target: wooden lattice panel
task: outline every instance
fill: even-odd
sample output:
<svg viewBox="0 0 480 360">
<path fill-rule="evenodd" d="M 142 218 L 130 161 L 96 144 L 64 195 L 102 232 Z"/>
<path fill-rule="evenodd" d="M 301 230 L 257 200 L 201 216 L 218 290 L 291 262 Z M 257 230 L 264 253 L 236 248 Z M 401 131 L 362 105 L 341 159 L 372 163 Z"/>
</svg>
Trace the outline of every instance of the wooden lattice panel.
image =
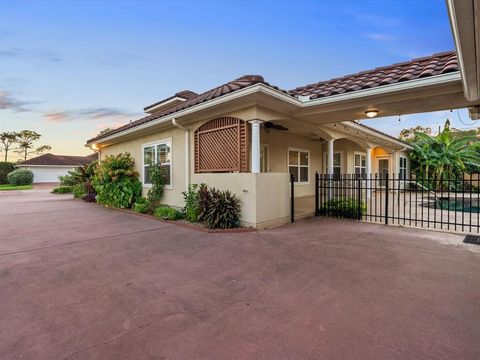
<svg viewBox="0 0 480 360">
<path fill-rule="evenodd" d="M 248 125 L 245 121 L 235 118 L 225 117 L 209 121 L 198 128 L 195 133 L 195 173 L 218 172 L 248 172 Z"/>
</svg>

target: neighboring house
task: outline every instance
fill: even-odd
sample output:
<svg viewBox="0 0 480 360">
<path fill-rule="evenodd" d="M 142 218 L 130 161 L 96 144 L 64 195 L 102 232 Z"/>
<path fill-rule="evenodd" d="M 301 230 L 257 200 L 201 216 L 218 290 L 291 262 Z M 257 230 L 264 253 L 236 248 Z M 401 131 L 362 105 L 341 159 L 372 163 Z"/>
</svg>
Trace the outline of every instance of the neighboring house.
<svg viewBox="0 0 480 360">
<path fill-rule="evenodd" d="M 64 176 L 70 171 L 80 166 L 87 165 L 98 159 L 98 155 L 96 153 L 86 156 L 75 156 L 55 155 L 49 153 L 30 159 L 16 165 L 16 167 L 30 169 L 34 175 L 34 183 L 55 183 L 59 182 L 59 176 Z"/>
<path fill-rule="evenodd" d="M 480 65 L 478 44 L 470 40 L 478 28 L 476 17 L 471 16 L 475 2 L 447 0 L 457 53 L 452 51 L 325 81 L 314 83 L 287 91 L 270 84 L 259 75 L 246 75 L 200 94 L 187 90 L 145 107 L 147 116 L 87 141 L 87 145 L 99 152 L 101 160 L 109 155 L 128 152 L 134 157 L 145 191 L 149 186 L 148 167 L 157 162 L 166 169 L 167 179 L 164 202 L 177 207 L 184 206 L 182 193 L 190 183 L 205 183 L 212 187 L 230 190 L 242 199 L 242 224 L 261 228 L 288 222 L 290 213 L 289 172 L 296 177 L 295 203 L 308 199 L 313 213 L 314 173 L 388 173 L 404 177 L 409 174 L 408 152 L 411 148 L 407 143 L 359 123 L 358 120 L 368 117 L 398 115 L 468 107 L 474 117 L 480 107 L 479 77 Z M 461 27 L 456 19 L 462 19 Z"/>
</svg>

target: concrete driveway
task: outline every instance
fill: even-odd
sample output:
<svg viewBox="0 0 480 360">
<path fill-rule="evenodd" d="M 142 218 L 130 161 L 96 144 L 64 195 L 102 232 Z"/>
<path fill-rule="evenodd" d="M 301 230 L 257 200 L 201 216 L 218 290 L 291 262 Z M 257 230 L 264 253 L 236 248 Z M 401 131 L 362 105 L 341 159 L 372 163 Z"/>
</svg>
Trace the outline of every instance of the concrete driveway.
<svg viewBox="0 0 480 360">
<path fill-rule="evenodd" d="M 480 359 L 480 253 L 474 248 L 454 244 L 462 240 L 458 236 L 345 221 L 313 219 L 260 233 L 208 234 L 73 200 L 67 195 L 51 195 L 40 190 L 0 194 L 0 359 L 299 359 Z"/>
</svg>

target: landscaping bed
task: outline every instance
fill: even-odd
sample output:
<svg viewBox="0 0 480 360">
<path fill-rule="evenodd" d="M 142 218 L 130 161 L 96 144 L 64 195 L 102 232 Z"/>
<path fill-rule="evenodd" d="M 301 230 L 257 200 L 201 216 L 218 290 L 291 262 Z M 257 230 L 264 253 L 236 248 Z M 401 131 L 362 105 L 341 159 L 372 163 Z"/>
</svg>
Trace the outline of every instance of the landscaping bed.
<svg viewBox="0 0 480 360">
<path fill-rule="evenodd" d="M 207 227 L 205 224 L 197 222 L 191 222 L 185 219 L 171 220 L 167 220 L 153 215 L 140 213 L 134 210 L 130 209 L 123 209 L 114 207 L 104 206 L 97 203 L 92 203 L 100 207 L 118 211 L 135 215 L 146 218 L 168 223 L 202 232 L 211 233 L 233 233 L 254 232 L 258 230 L 252 227 L 244 227 L 228 228 L 224 229 L 218 228 L 212 229 Z"/>
<path fill-rule="evenodd" d="M 224 191 L 209 187 L 205 184 L 190 184 L 187 190 L 183 192 L 184 204 L 182 208 L 166 205 L 163 200 L 166 175 L 161 164 L 152 164 L 148 169 L 148 176 L 151 186 L 147 193 L 146 197 L 142 196 L 142 183 L 139 179 L 139 173 L 135 170 L 134 161 L 129 153 L 108 156 L 100 162 L 96 161 L 86 166 L 79 168 L 60 178 L 60 186 L 53 189 L 51 193 L 72 193 L 74 197 L 89 202 L 95 202 L 104 207 L 125 211 L 172 223 L 206 232 L 243 232 L 255 229 L 240 227 L 240 199 L 228 190 Z"/>
</svg>

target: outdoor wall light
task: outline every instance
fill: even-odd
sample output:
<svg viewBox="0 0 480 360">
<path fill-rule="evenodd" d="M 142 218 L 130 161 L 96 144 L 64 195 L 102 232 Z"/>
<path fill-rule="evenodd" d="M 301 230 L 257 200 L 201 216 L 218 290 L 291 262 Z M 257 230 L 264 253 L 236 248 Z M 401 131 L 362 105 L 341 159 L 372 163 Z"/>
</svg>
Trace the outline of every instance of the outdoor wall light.
<svg viewBox="0 0 480 360">
<path fill-rule="evenodd" d="M 373 118 L 377 116 L 379 112 L 378 110 L 367 110 L 365 113 L 365 115 L 369 118 Z"/>
<path fill-rule="evenodd" d="M 96 144 L 92 144 L 91 146 L 90 144 L 90 149 L 94 151 L 98 151 L 99 149 L 99 148 Z"/>
<path fill-rule="evenodd" d="M 367 110 L 366 112 L 365 110 L 365 115 L 370 118 L 374 117 L 378 115 L 378 110 Z"/>
</svg>

